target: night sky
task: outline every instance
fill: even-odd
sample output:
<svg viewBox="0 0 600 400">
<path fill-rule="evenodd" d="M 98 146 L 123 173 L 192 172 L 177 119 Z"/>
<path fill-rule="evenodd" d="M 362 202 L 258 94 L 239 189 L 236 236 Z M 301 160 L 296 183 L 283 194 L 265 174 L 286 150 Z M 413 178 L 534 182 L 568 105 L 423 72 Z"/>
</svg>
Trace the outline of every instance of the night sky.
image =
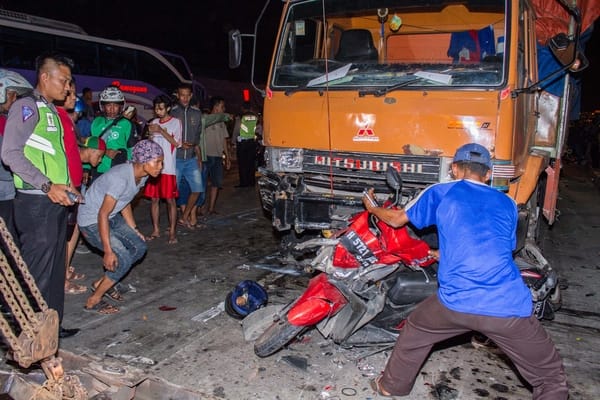
<svg viewBox="0 0 600 400">
<path fill-rule="evenodd" d="M 104 0 L 100 1 L 78 0 L 68 0 L 60 2 L 40 2 L 33 0 L 0 0 L 0 8 L 74 23 L 82 27 L 88 34 L 113 39 L 123 40 L 181 54 L 188 60 L 195 74 L 213 78 L 249 81 L 252 56 L 251 38 L 244 38 L 243 59 L 241 68 L 231 71 L 228 66 L 228 49 L 227 32 L 234 27 L 244 33 L 252 33 L 256 19 L 265 3 L 263 0 L 172 1 L 158 1 L 159 7 L 153 6 L 154 2 L 142 1 Z M 257 59 L 261 61 L 254 73 L 258 81 L 265 80 L 283 3 L 279 0 L 272 0 L 264 16 L 258 32 Z"/>
<path fill-rule="evenodd" d="M 0 0 L 0 8 L 71 22 L 83 27 L 88 34 L 114 39 L 118 39 L 162 49 L 181 54 L 186 57 L 196 75 L 219 79 L 226 79 L 249 82 L 251 61 L 251 38 L 243 38 L 244 53 L 241 67 L 235 70 L 228 69 L 228 55 L 227 32 L 234 27 L 245 33 L 252 33 L 256 19 L 265 2 L 261 0 L 238 0 L 158 1 L 159 8 L 146 1 L 104 0 L 100 1 L 80 0 L 68 0 L 60 2 L 39 2 L 35 0 Z M 597 21 L 593 36 L 587 46 L 586 54 L 590 61 L 590 68 L 578 74 L 584 82 L 582 90 L 582 111 L 600 110 L 600 51 L 600 22 Z M 271 0 L 258 31 L 256 82 L 265 82 L 283 2 L 279 0 Z"/>
</svg>

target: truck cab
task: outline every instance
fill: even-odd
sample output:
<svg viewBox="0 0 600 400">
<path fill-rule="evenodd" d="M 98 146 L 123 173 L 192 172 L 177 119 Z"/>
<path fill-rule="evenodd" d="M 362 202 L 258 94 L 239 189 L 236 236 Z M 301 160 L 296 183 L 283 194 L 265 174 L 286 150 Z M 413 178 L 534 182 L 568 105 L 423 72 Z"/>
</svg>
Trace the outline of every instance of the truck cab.
<svg viewBox="0 0 600 400">
<path fill-rule="evenodd" d="M 259 189 L 263 208 L 271 214 L 274 228 L 281 231 L 327 230 L 345 227 L 351 215 L 362 209 L 362 192 L 365 187 L 374 187 L 376 193 L 386 197 L 385 171 L 392 166 L 402 175 L 404 200 L 408 201 L 429 185 L 450 180 L 450 164 L 455 150 L 465 143 L 476 142 L 486 147 L 494 157 L 491 186 L 509 195 L 519 204 L 525 224 L 524 235 L 532 236 L 543 214 L 551 224 L 555 217 L 559 161 L 566 132 L 570 87 L 567 70 L 577 61 L 576 43 L 580 25 L 569 35 L 563 32 L 562 61 L 536 39 L 536 11 L 531 2 L 522 0 L 403 1 L 397 0 L 296 0 L 285 3 L 265 92 L 263 138 L 265 149 L 265 167 L 260 169 Z M 540 76 L 537 57 L 540 51 L 549 53 L 553 63 L 550 73 Z M 576 23 L 579 19 L 578 9 L 560 3 Z M 558 82 L 560 89 L 551 93 L 543 90 L 547 81 Z"/>
</svg>

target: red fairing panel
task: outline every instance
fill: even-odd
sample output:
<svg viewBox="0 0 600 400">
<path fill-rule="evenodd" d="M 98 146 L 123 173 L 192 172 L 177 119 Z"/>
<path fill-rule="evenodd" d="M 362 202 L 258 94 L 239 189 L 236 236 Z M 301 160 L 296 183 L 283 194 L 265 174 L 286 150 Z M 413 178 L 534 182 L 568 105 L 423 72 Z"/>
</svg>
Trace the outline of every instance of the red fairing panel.
<svg viewBox="0 0 600 400">
<path fill-rule="evenodd" d="M 347 304 L 347 300 L 337 288 L 328 281 L 326 273 L 321 273 L 310 280 L 309 284 L 306 290 L 287 314 L 288 321 L 293 325 L 300 326 L 311 326 L 316 324 L 325 318 L 332 316 L 344 306 Z"/>
</svg>

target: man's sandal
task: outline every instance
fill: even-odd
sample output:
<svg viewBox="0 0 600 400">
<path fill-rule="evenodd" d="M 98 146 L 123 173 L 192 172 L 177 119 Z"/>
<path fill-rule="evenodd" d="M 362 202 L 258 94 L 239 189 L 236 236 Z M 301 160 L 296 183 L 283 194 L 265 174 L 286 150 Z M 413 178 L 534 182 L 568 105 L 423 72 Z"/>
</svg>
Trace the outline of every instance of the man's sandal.
<svg viewBox="0 0 600 400">
<path fill-rule="evenodd" d="M 66 280 L 65 287 L 65 294 L 72 294 L 76 295 L 77 294 L 81 294 L 87 292 L 87 288 L 85 286 L 81 285 L 80 285 L 69 280 Z"/>
<path fill-rule="evenodd" d="M 91 307 L 83 306 L 84 311 L 89 312 L 97 313 L 103 315 L 109 315 L 118 313 L 120 310 L 116 307 L 110 304 L 103 300 Z"/>
<path fill-rule="evenodd" d="M 377 393 L 378 396 L 389 398 L 394 398 L 394 396 L 390 395 L 381 385 L 381 383 L 382 375 L 380 375 L 370 381 L 370 385 L 373 391 Z"/>
<path fill-rule="evenodd" d="M 74 267 L 70 265 L 67 269 L 66 279 L 74 281 L 81 280 L 85 279 L 86 275 L 82 273 L 78 273 L 76 272 Z"/>
<path fill-rule="evenodd" d="M 120 291 L 114 286 L 113 286 L 102 295 L 110 299 L 118 302 L 122 302 L 126 300 L 125 299 L 122 295 Z M 93 284 L 89 287 L 92 292 L 93 292 L 97 289 Z"/>
</svg>

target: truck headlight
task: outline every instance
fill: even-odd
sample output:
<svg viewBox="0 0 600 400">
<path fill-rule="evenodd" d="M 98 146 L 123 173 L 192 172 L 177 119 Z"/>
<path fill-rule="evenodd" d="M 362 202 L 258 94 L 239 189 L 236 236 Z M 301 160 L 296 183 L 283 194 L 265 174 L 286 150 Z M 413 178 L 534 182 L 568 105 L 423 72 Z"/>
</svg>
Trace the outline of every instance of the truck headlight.
<svg viewBox="0 0 600 400">
<path fill-rule="evenodd" d="M 303 156 L 303 149 L 293 148 L 276 148 L 270 147 L 265 150 L 265 164 L 267 168 L 274 172 L 302 172 Z"/>
</svg>

